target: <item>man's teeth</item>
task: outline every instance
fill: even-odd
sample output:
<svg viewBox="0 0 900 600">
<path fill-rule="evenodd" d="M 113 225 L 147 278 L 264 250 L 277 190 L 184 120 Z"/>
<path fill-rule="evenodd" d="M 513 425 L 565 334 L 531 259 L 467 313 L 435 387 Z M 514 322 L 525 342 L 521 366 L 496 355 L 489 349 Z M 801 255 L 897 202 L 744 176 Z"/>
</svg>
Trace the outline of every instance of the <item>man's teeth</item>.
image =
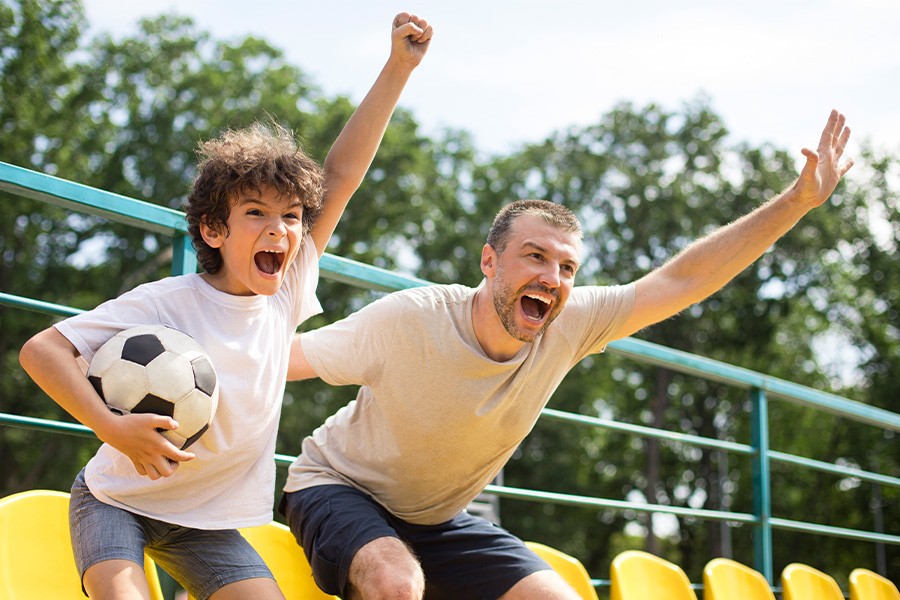
<svg viewBox="0 0 900 600">
<path fill-rule="evenodd" d="M 534 300 L 542 302 L 544 304 L 549 305 L 550 303 L 551 302 L 543 297 L 532 295 L 527 295 L 525 296 Z"/>
</svg>

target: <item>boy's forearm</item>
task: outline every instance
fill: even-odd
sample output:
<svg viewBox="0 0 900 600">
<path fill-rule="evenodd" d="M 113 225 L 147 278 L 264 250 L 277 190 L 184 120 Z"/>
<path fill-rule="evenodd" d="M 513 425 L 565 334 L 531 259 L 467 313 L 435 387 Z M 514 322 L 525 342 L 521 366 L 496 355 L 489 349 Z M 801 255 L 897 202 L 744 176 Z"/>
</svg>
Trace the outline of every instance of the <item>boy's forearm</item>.
<svg viewBox="0 0 900 600">
<path fill-rule="evenodd" d="M 20 362 L 23 368 L 41 389 L 73 417 L 92 430 L 103 440 L 109 427 L 114 425 L 115 415 L 108 410 L 78 366 L 75 359 L 77 355 L 70 343 L 54 328 L 50 328 L 33 337 L 25 344 L 20 352 Z"/>
<path fill-rule="evenodd" d="M 323 211 L 313 228 L 311 235 L 320 256 L 323 252 L 350 198 L 360 185 L 373 160 L 401 94 L 412 72 L 421 61 L 429 45 L 433 30 L 424 20 L 405 13 L 400 13 L 394 19 L 391 39 L 392 45 L 389 57 L 370 90 L 350 118 L 333 145 L 324 162 L 325 180 L 325 191 Z"/>
<path fill-rule="evenodd" d="M 388 60 L 371 89 L 345 125 L 326 157 L 324 164 L 326 190 L 323 211 L 311 233 L 319 254 L 323 252 L 350 198 L 360 185 L 375 156 L 396 105 L 413 68 L 396 61 Z"/>
<path fill-rule="evenodd" d="M 339 135 L 328 154 L 324 164 L 329 195 L 335 194 L 341 187 L 354 190 L 359 186 L 375 155 L 403 90 L 414 68 L 397 60 L 389 60 L 384 66 L 374 84 L 348 121 Z"/>
</svg>

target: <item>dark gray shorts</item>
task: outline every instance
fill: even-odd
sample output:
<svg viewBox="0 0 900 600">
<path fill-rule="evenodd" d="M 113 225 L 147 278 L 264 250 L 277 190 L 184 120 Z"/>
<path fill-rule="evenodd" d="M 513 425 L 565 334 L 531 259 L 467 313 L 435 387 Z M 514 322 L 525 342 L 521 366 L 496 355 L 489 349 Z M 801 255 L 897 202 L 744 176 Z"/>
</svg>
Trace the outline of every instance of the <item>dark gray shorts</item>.
<svg viewBox="0 0 900 600">
<path fill-rule="evenodd" d="M 417 525 L 408 523 L 394 516 L 367 495 L 349 486 L 327 485 L 284 494 L 279 507 L 310 562 L 316 583 L 326 593 L 345 596 L 350 563 L 360 547 L 380 537 L 398 538 L 412 548 L 425 574 L 427 599 L 462 599 L 495 600 L 526 576 L 538 571 L 551 569 L 548 564 L 525 546 L 523 542 L 499 526 L 464 512 L 447 522 L 435 525 Z"/>
<path fill-rule="evenodd" d="M 202 530 L 178 526 L 138 515 L 104 503 L 94 497 L 86 486 L 83 469 L 73 484 L 70 502 L 70 528 L 76 564 L 82 579 L 86 569 L 101 561 L 123 558 L 143 566 L 145 551 L 193 596 L 200 600 L 204 600 L 224 585 L 247 579 L 263 577 L 273 579 L 271 572 L 258 554 L 236 529 Z"/>
</svg>

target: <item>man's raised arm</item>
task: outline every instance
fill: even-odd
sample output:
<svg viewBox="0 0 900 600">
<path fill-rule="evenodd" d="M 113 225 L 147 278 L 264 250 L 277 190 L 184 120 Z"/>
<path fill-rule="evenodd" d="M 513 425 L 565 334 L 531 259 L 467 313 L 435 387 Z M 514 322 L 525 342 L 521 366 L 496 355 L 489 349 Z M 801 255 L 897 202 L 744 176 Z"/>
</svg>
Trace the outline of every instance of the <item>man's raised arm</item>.
<svg viewBox="0 0 900 600">
<path fill-rule="evenodd" d="M 807 160 L 798 178 L 789 189 L 743 217 L 694 242 L 668 262 L 637 281 L 635 306 L 621 333 L 623 337 L 667 318 L 716 292 L 757 259 L 778 239 L 788 231 L 808 212 L 824 203 L 830 196 L 840 180 L 853 164 L 852 158 L 840 162 L 850 134 L 843 115 L 833 109 L 823 131 L 816 152 L 805 148 L 801 151 Z"/>
</svg>

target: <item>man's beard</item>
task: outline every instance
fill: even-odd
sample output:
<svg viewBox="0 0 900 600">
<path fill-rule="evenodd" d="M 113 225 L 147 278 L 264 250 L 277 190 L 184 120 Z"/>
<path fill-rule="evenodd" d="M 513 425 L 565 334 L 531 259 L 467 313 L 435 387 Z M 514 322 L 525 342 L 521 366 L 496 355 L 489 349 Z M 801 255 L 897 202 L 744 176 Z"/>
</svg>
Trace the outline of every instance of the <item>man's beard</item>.
<svg viewBox="0 0 900 600">
<path fill-rule="evenodd" d="M 519 341 L 530 343 L 543 334 L 549 325 L 558 315 L 561 309 L 558 292 L 550 291 L 545 286 L 533 285 L 526 286 L 515 292 L 504 282 L 502 269 L 498 268 L 494 282 L 494 289 L 492 298 L 495 309 L 501 322 L 509 335 Z M 551 295 L 555 298 L 551 313 L 547 316 L 540 329 L 523 331 L 518 326 L 516 322 L 516 313 L 518 308 L 520 292 L 524 293 L 530 290 Z"/>
</svg>

